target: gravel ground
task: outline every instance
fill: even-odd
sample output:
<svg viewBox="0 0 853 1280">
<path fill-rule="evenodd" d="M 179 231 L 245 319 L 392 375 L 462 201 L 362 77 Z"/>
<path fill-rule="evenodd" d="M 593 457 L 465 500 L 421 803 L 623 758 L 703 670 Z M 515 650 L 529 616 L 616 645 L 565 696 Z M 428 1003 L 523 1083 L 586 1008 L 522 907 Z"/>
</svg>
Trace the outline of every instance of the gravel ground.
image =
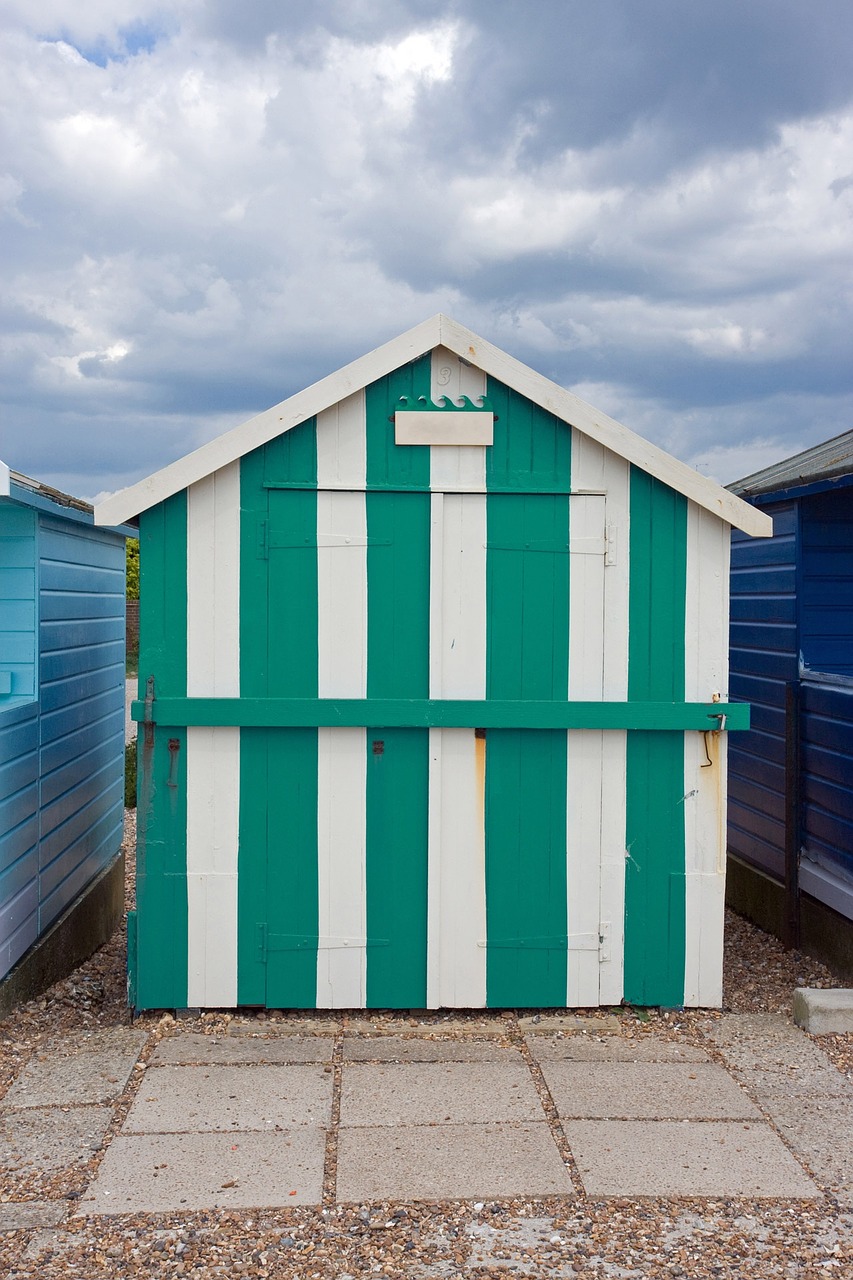
<svg viewBox="0 0 853 1280">
<path fill-rule="evenodd" d="M 68 1214 L 60 1224 L 0 1233 L 0 1274 L 15 1280 L 82 1280 L 144 1276 L 209 1277 L 239 1275 L 310 1280 L 375 1275 L 398 1277 L 583 1277 L 625 1280 L 648 1277 L 782 1277 L 788 1280 L 853 1276 L 853 1212 L 840 1208 L 830 1192 L 818 1202 L 719 1200 L 619 1200 L 565 1199 L 336 1206 L 328 1193 L 322 1208 L 74 1218 L 74 1206 L 102 1158 L 99 1148 L 87 1162 L 62 1171 L 24 1177 L 0 1170 L 0 1202 L 59 1203 Z M 131 1023 L 125 1001 L 124 928 L 104 948 L 65 980 L 0 1023 L 0 1097 L 30 1058 L 92 1031 Z M 736 1012 L 790 1012 L 793 987 L 840 985 L 822 965 L 797 953 L 786 953 L 777 941 L 729 913 L 726 928 L 724 1008 Z M 709 1046 L 700 1029 L 708 1012 L 665 1013 L 625 1010 L 620 1013 L 622 1036 L 640 1038 L 651 1033 Z M 134 1024 L 149 1034 L 143 1062 L 164 1035 L 226 1032 L 231 1016 L 210 1013 L 176 1024 L 169 1015 L 143 1014 Z M 450 1030 L 448 1015 L 371 1014 L 371 1033 L 422 1032 L 439 1038 Z M 509 1041 L 520 1042 L 516 1014 L 452 1015 L 452 1021 Z M 853 1082 L 853 1036 L 826 1036 L 815 1040 L 841 1071 Z M 135 814 L 129 813 L 126 834 L 128 906 L 134 904 Z M 133 1098 L 133 1082 L 128 1086 L 107 1137 L 118 1129 Z M 334 1185 L 334 1149 L 327 1150 L 326 1192 Z M 256 1017 L 258 1035 L 282 1017 L 273 1013 Z M 585 1015 L 586 1034 L 595 1035 L 596 1021 L 613 1011 Z M 317 1022 L 307 1013 L 288 1017 L 308 1030 Z"/>
</svg>

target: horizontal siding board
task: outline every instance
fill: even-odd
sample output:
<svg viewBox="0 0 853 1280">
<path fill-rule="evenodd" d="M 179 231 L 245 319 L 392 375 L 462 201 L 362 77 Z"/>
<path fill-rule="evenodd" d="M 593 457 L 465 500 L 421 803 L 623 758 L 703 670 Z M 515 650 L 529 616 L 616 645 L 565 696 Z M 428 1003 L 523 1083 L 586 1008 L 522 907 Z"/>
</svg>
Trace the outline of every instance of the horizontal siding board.
<svg viewBox="0 0 853 1280">
<path fill-rule="evenodd" d="M 123 600 L 125 589 L 125 567 L 116 565 L 114 555 L 112 564 L 99 566 L 88 564 L 58 562 L 40 556 L 39 581 L 41 591 L 85 595 L 105 595 L 110 599 Z"/>
<path fill-rule="evenodd" d="M 779 881 L 784 879 L 784 855 L 775 841 L 767 842 L 757 837 L 748 827 L 741 824 L 739 810 L 735 807 L 730 805 L 728 825 L 728 851 Z"/>
<path fill-rule="evenodd" d="M 733 670 L 730 679 L 730 695 L 733 701 L 742 701 L 753 705 L 757 704 L 773 709 L 784 709 L 785 701 L 785 682 Z M 734 664 L 739 658 L 739 651 L 734 650 L 730 656 Z"/>
<path fill-rule="evenodd" d="M 114 740 L 124 733 L 124 708 L 114 708 L 97 720 L 92 720 L 76 730 L 50 742 L 42 747 L 41 757 L 43 777 L 48 778 L 56 770 L 88 750 L 93 742 L 110 739 Z"/>
<path fill-rule="evenodd" d="M 784 822 L 776 820 L 747 803 L 743 802 L 730 794 L 729 805 L 730 819 L 740 830 L 751 838 L 762 842 L 768 850 L 772 850 L 781 867 L 784 863 Z"/>
<path fill-rule="evenodd" d="M 758 782 L 754 776 L 746 778 L 740 777 L 736 774 L 729 774 L 728 794 L 731 801 L 740 803 L 749 808 L 759 810 L 767 817 L 783 825 L 785 817 L 785 796 L 774 788 L 765 786 Z"/>
<path fill-rule="evenodd" d="M 761 743 L 762 754 L 753 754 L 738 747 L 729 746 L 729 774 L 735 773 L 741 776 L 754 778 L 757 784 L 781 794 L 785 790 L 784 744 L 774 739 L 770 739 L 764 736 Z M 764 747 L 770 745 L 778 752 L 778 758 L 774 761 L 763 751 Z M 741 735 L 732 741 L 739 741 Z"/>
<path fill-rule="evenodd" d="M 120 669 L 124 680 L 125 646 L 122 639 L 116 638 L 107 641 L 75 647 L 68 647 L 42 654 L 40 664 L 40 675 L 43 683 L 48 683 L 61 678 L 106 668 Z"/>
<path fill-rule="evenodd" d="M 21 789 L 0 803 L 0 830 L 10 835 L 16 827 L 25 822 L 38 812 L 38 787 L 36 782 L 30 786 Z"/>
<path fill-rule="evenodd" d="M 90 526 L 80 525 L 70 526 L 63 520 L 41 514 L 40 521 L 39 552 L 41 561 L 80 564 L 96 567 L 124 567 L 124 538 Z"/>
<path fill-rule="evenodd" d="M 853 812 L 853 801 L 849 794 L 851 773 L 853 769 L 850 752 L 831 749 L 821 742 L 808 741 L 803 744 L 801 757 L 802 765 L 806 774 L 841 786 L 848 791 L 848 806 Z"/>
<path fill-rule="evenodd" d="M 64 860 L 53 863 L 48 876 L 43 873 L 41 879 L 40 931 L 44 931 L 73 903 L 90 882 L 108 867 L 118 852 L 121 840 L 121 822 L 123 810 L 123 797 L 118 793 L 113 808 L 91 832 L 68 851 Z M 58 874 L 60 867 L 68 867 L 68 873 L 60 878 Z M 51 885 L 55 875 L 56 883 Z"/>
<path fill-rule="evenodd" d="M 97 745 L 92 752 L 51 775 L 49 787 L 42 786 L 42 832 L 45 836 L 57 825 L 69 817 L 108 787 L 123 771 L 123 745 L 120 739 L 114 739 Z"/>
<path fill-rule="evenodd" d="M 10 902 L 29 885 L 37 881 L 38 871 L 38 850 L 36 844 L 31 844 L 29 848 L 13 861 L 5 865 L 0 864 L 0 904 Z"/>
<path fill-rule="evenodd" d="M 790 628 L 795 629 L 797 615 L 795 598 L 773 595 L 757 595 L 753 594 L 741 596 L 733 594 L 731 602 L 731 621 L 736 622 L 748 622 L 764 624 L 787 624 Z"/>
<path fill-rule="evenodd" d="M 776 566 L 789 565 L 794 562 L 794 544 L 792 539 L 774 537 L 770 539 L 756 539 L 748 543 L 740 544 L 737 549 L 733 546 L 732 562 L 735 569 L 746 568 L 751 569 L 762 565 Z M 736 592 L 737 572 L 732 574 L 732 591 Z"/>
<path fill-rule="evenodd" d="M 115 711 L 117 703 L 117 695 L 115 690 L 108 690 L 87 700 L 63 707 L 42 716 L 42 743 L 47 744 L 87 726 Z"/>
<path fill-rule="evenodd" d="M 120 664 L 59 678 L 42 685 L 41 694 L 42 715 L 89 700 L 104 692 L 110 691 L 114 693 L 117 701 L 124 699 L 125 681 L 124 665 Z"/>
<path fill-rule="evenodd" d="M 89 620 L 120 616 L 118 606 L 122 604 L 123 617 L 123 597 L 112 595 L 96 595 L 89 592 L 41 591 L 40 596 L 41 617 L 46 622 L 69 619 Z"/>
<path fill-rule="evenodd" d="M 797 679 L 798 665 L 795 655 L 791 653 L 780 653 L 767 648 L 754 648 L 748 649 L 740 648 L 735 651 L 737 655 L 739 676 L 756 676 L 763 679 L 784 682 Z"/>
<path fill-rule="evenodd" d="M 740 597 L 749 596 L 765 596 L 792 595 L 796 589 L 796 570 L 793 564 L 785 564 L 766 566 L 751 566 L 732 570 L 731 577 L 732 590 Z"/>
<path fill-rule="evenodd" d="M 123 798 L 123 779 L 118 779 L 86 807 L 80 810 L 66 823 L 41 842 L 40 855 L 40 880 L 42 901 L 46 900 L 64 880 L 73 874 L 76 866 L 89 859 L 93 850 L 98 850 L 112 838 L 116 852 L 121 842 Z"/>
<path fill-rule="evenodd" d="M 13 827 L 3 828 L 5 833 L 0 845 L 0 869 L 9 866 L 38 846 L 39 829 L 37 808 L 20 823 Z"/>
<path fill-rule="evenodd" d="M 90 645 L 119 640 L 123 642 L 125 633 L 125 617 L 116 615 L 108 618 L 76 619 L 71 620 L 63 618 L 47 621 L 42 617 L 39 638 L 42 655 L 64 650 L 77 649 Z"/>
<path fill-rule="evenodd" d="M 30 885 L 10 902 L 0 905 L 0 975 L 5 975 L 36 940 L 38 936 L 38 909 L 37 890 L 35 885 Z"/>
</svg>

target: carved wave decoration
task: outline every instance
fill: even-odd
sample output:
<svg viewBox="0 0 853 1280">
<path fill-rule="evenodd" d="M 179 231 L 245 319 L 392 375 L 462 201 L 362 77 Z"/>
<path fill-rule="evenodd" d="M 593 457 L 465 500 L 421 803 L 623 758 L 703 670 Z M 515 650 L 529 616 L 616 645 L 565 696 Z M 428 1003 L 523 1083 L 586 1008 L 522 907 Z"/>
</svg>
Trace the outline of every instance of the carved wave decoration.
<svg viewBox="0 0 853 1280">
<path fill-rule="evenodd" d="M 493 407 L 487 396 L 482 395 L 477 398 L 480 403 L 474 403 L 468 396 L 463 394 L 457 402 L 446 396 L 440 396 L 437 402 L 433 402 L 429 397 L 424 395 L 417 397 L 402 395 L 395 406 L 395 412 L 493 412 Z"/>
</svg>

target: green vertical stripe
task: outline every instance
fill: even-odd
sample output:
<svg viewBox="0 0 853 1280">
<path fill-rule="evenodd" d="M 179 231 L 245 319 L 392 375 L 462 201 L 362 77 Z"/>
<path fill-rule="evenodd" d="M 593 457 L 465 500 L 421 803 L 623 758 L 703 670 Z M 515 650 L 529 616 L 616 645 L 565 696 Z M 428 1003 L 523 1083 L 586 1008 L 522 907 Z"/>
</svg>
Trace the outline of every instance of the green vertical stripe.
<svg viewBox="0 0 853 1280">
<path fill-rule="evenodd" d="M 566 699 L 568 695 L 569 505 L 571 434 L 567 426 L 492 379 L 487 390 L 496 410 L 495 447 L 487 453 L 487 698 Z M 486 737 L 486 842 L 487 1004 L 492 1007 L 565 1004 L 567 982 L 566 829 L 567 738 L 565 731 L 489 730 Z"/>
<path fill-rule="evenodd" d="M 369 943 L 367 963 L 367 1002 L 370 1007 L 425 1007 L 426 999 L 428 823 L 428 730 L 375 727 L 367 731 L 366 864 L 367 930 Z M 430 494 L 369 492 L 367 496 L 368 665 L 367 698 L 429 696 L 429 654 Z"/>
<path fill-rule="evenodd" d="M 626 848 L 625 961 L 625 999 L 633 1003 L 676 1006 L 683 1003 L 685 931 L 684 738 L 682 733 L 632 731 L 627 734 Z M 684 700 L 687 499 L 633 466 L 630 485 L 629 699 Z"/>
<path fill-rule="evenodd" d="M 430 451 L 428 446 L 397 446 L 394 441 L 393 415 L 396 403 L 402 395 L 417 397 L 430 394 L 431 355 L 429 353 L 414 362 L 396 370 L 367 387 L 365 393 L 367 444 L 367 466 L 366 475 L 368 488 L 401 488 L 428 489 L 430 482 Z"/>
<path fill-rule="evenodd" d="M 186 1006 L 188 945 L 186 862 L 186 731 L 155 727 L 153 747 L 147 747 L 144 727 L 140 725 L 137 861 L 137 966 L 136 983 L 138 1008 Z M 144 697 L 148 676 L 154 677 L 156 696 L 186 696 L 187 662 L 187 500 L 185 490 L 140 515 L 140 689 Z M 177 750 L 169 751 L 170 742 L 177 743 Z"/>
<path fill-rule="evenodd" d="M 241 785 L 238 926 L 238 1000 L 275 1006 L 309 1008 L 316 1004 L 317 941 L 319 924 L 317 853 L 317 729 L 244 729 L 241 734 Z M 317 489 L 262 489 L 264 478 L 279 483 L 316 484 L 316 423 L 312 420 L 243 459 L 241 466 L 241 692 L 245 696 L 317 697 Z"/>
</svg>

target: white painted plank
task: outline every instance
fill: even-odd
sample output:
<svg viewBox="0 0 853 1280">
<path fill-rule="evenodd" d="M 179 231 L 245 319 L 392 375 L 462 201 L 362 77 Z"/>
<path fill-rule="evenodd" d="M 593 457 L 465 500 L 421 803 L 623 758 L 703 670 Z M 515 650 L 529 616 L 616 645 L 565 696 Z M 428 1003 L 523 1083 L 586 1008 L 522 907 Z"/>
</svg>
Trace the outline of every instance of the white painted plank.
<svg viewBox="0 0 853 1280">
<path fill-rule="evenodd" d="M 726 837 L 727 734 L 690 732 L 685 734 L 685 801 L 684 806 L 686 865 L 685 1005 L 691 1006 L 718 1006 L 722 1000 L 722 978 Z M 728 682 L 729 528 L 692 503 L 688 504 L 687 553 L 685 698 L 689 701 L 710 701 L 716 694 L 725 702 Z"/>
<path fill-rule="evenodd" d="M 486 933 L 484 791 L 486 739 L 477 739 L 472 729 L 430 729 L 429 734 L 430 765 L 429 778 L 429 877 L 427 1007 L 486 1007 L 486 949 L 481 945 Z"/>
<path fill-rule="evenodd" d="M 237 873 L 238 869 L 240 728 L 190 726 L 187 731 L 187 853 L 188 937 L 188 978 L 187 1005 L 201 1007 L 233 1007 L 237 1002 Z"/>
<path fill-rule="evenodd" d="M 366 466 L 366 438 L 364 396 L 359 392 L 317 419 L 318 470 L 317 551 L 318 583 L 318 696 L 365 698 L 367 674 L 367 537 L 365 488 Z M 362 1007 L 366 1001 L 366 747 L 364 728 L 319 728 L 318 733 L 318 898 L 320 942 L 317 959 L 317 1008 Z"/>
<path fill-rule="evenodd" d="M 605 527 L 613 552 L 606 558 L 604 581 L 604 633 L 603 692 L 605 700 L 626 701 L 628 692 L 630 533 L 630 467 L 624 458 L 605 448 L 600 456 L 601 485 L 606 490 Z M 625 908 L 627 732 L 614 730 L 603 734 L 602 759 L 605 798 L 602 810 L 601 920 L 610 928 L 609 961 L 600 967 L 600 999 L 602 1004 L 619 1004 L 624 993 L 624 912 Z M 590 480 L 590 487 L 599 482 Z"/>
<path fill-rule="evenodd" d="M 323 411 L 399 367 L 442 345 L 486 374 L 490 374 L 619 455 L 689 497 L 705 509 L 755 537 L 772 535 L 772 519 L 577 397 L 447 317 L 437 314 L 414 328 L 132 486 L 104 500 L 95 509 L 95 524 L 118 525 Z"/>
<path fill-rule="evenodd" d="M 429 1007 L 484 1007 L 486 999 L 485 905 L 485 844 L 484 805 L 485 740 L 475 738 L 474 729 L 430 729 L 429 738 L 428 925 L 427 999 Z M 485 654 L 486 618 L 486 498 L 482 494 L 433 493 L 431 503 L 430 655 L 430 697 L 484 699 L 486 683 Z"/>
<path fill-rule="evenodd" d="M 318 695 L 323 698 L 346 697 L 363 699 L 366 695 L 367 653 L 367 532 L 365 495 L 363 491 L 350 492 L 320 489 L 317 495 L 318 645 Z"/>
<path fill-rule="evenodd" d="M 399 446 L 423 445 L 446 448 L 492 446 L 494 437 L 494 415 L 490 412 L 426 410 L 417 411 L 397 409 L 395 413 L 395 443 Z"/>
<path fill-rule="evenodd" d="M 360 390 L 316 415 L 318 489 L 341 489 L 364 490 L 366 477 L 366 427 L 364 391 Z"/>
<path fill-rule="evenodd" d="M 486 492 L 485 468 L 486 448 L 482 446 L 445 447 L 433 446 L 430 455 L 430 482 L 432 490 Z M 447 396 L 455 401 L 465 394 L 474 402 L 486 392 L 486 376 L 481 370 L 461 361 L 457 355 L 440 345 L 434 349 L 431 356 L 431 377 L 430 396 L 434 403 L 441 396 Z"/>
<path fill-rule="evenodd" d="M 240 729 L 221 727 L 189 727 L 187 737 L 188 1004 L 201 1007 L 233 1007 L 237 998 L 237 868 L 239 831 Z M 189 697 L 239 697 L 239 542 L 240 488 L 239 463 L 234 463 L 189 488 L 187 509 L 187 687 Z"/>
<path fill-rule="evenodd" d="M 362 728 L 319 728 L 318 733 L 318 872 L 320 945 L 318 949 L 316 1008 L 361 1008 L 366 1004 L 366 731 Z"/>
</svg>

